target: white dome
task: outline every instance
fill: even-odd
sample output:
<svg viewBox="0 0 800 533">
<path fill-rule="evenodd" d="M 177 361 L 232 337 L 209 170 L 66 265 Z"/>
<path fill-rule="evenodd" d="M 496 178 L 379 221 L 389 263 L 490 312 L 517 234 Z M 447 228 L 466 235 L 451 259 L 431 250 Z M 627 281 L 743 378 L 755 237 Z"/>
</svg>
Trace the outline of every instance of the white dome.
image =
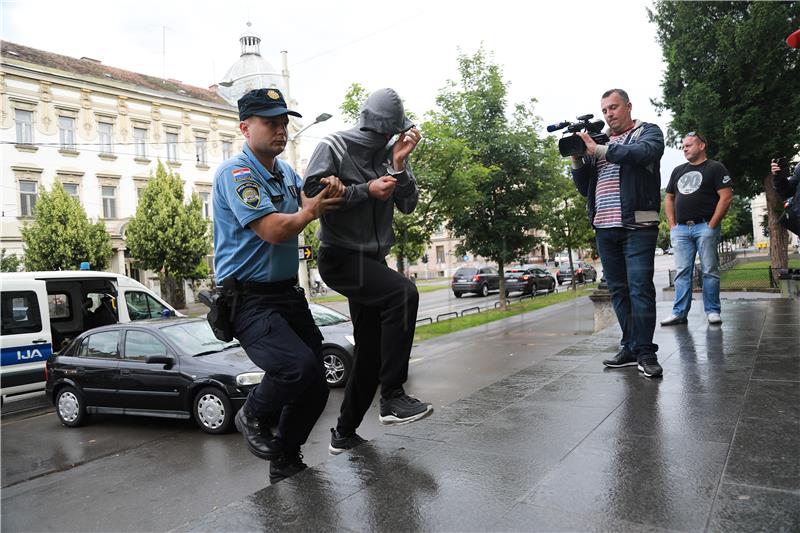
<svg viewBox="0 0 800 533">
<path fill-rule="evenodd" d="M 236 105 L 239 98 L 250 90 L 261 88 L 277 88 L 285 93 L 285 85 L 282 74 L 260 55 L 260 39 L 251 29 L 251 23 L 247 22 L 247 30 L 239 37 L 242 49 L 241 57 L 229 69 L 218 86 L 218 93 L 232 105 Z M 231 86 L 226 86 L 229 82 Z"/>
</svg>

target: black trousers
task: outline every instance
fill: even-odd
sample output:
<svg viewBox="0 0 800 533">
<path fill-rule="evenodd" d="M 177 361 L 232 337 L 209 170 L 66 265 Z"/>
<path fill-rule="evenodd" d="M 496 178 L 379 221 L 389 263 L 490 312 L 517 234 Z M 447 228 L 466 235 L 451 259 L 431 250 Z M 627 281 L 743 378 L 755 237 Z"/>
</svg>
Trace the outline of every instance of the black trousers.
<svg viewBox="0 0 800 533">
<path fill-rule="evenodd" d="M 360 425 L 373 400 L 379 384 L 381 385 L 381 397 L 388 398 L 403 391 L 403 385 L 407 379 L 410 354 L 414 336 L 419 299 L 415 284 L 387 266 L 384 258 L 377 255 L 331 247 L 321 247 L 319 253 L 319 273 L 327 285 L 348 298 L 354 329 L 356 359 L 346 388 L 337 428 L 340 433 L 347 435 L 352 434 Z"/>
<path fill-rule="evenodd" d="M 293 288 L 283 293 L 272 295 L 241 295 L 235 319 L 235 335 L 254 364 L 266 372 L 261 383 L 250 392 L 245 407 L 257 417 L 264 420 L 279 415 L 277 436 L 288 450 L 298 449 L 304 443 L 325 407 L 329 391 L 325 377 L 321 346 L 322 336 L 314 322 L 304 295 Z"/>
</svg>

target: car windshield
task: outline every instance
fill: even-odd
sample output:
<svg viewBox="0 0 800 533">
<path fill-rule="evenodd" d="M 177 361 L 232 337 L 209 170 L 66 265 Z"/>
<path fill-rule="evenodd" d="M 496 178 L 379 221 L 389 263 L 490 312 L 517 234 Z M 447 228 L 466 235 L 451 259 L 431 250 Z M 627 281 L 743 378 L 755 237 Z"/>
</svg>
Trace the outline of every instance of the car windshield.
<svg viewBox="0 0 800 533">
<path fill-rule="evenodd" d="M 232 347 L 239 346 L 239 342 L 235 341 L 226 343 L 217 339 L 207 321 L 201 321 L 186 322 L 161 328 L 161 332 L 165 335 L 177 346 L 179 346 L 182 352 L 188 355 L 194 356 L 218 352 Z"/>
<path fill-rule="evenodd" d="M 476 268 L 467 268 L 461 267 L 463 268 L 460 268 L 455 272 L 454 277 L 463 277 L 472 276 L 478 273 L 478 269 Z"/>
<path fill-rule="evenodd" d="M 517 269 L 513 269 L 515 270 L 507 270 L 505 271 L 505 275 L 509 277 L 518 277 L 524 274 L 526 272 L 525 271 Z"/>
<path fill-rule="evenodd" d="M 327 326 L 334 325 L 351 320 L 346 316 L 330 308 L 314 304 L 309 305 L 314 321 L 317 326 Z"/>
</svg>

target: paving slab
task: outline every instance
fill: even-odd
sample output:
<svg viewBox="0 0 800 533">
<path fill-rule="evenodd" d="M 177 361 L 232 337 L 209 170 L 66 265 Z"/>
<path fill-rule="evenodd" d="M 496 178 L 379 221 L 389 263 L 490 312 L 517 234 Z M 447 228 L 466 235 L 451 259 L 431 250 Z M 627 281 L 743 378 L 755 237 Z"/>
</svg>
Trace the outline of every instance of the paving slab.
<svg viewBox="0 0 800 533">
<path fill-rule="evenodd" d="M 519 371 L 438 409 L 430 419 L 392 429 L 377 439 L 181 526 L 177 531 L 695 531 L 800 531 L 800 301 L 779 299 L 724 301 L 721 325 L 709 325 L 697 301 L 686 325 L 657 328 L 655 337 L 664 371 L 664 379 L 647 379 L 633 367 L 610 370 L 601 361 L 617 350 L 617 326 L 581 339 Z M 505 335 L 501 323 L 486 330 L 497 339 L 503 350 L 526 350 L 525 328 L 514 328 Z M 471 350 L 454 339 L 438 342 L 438 350 Z M 671 302 L 658 303 L 659 318 L 669 315 Z"/>
</svg>

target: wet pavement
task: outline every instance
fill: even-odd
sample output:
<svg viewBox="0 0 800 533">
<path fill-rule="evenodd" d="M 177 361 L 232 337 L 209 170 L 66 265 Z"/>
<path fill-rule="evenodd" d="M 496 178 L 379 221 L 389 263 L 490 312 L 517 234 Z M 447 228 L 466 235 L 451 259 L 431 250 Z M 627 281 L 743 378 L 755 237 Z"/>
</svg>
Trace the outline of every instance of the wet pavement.
<svg viewBox="0 0 800 533">
<path fill-rule="evenodd" d="M 697 301 L 686 325 L 655 329 L 664 379 L 645 379 L 634 367 L 606 370 L 600 362 L 616 351 L 618 328 L 605 330 L 437 410 L 430 419 L 392 429 L 368 443 L 181 526 L 177 531 L 364 531 L 799 531 L 800 527 L 800 301 L 773 299 L 723 301 L 723 325 L 708 325 Z M 671 302 L 659 302 L 659 319 L 669 315 Z"/>
</svg>

